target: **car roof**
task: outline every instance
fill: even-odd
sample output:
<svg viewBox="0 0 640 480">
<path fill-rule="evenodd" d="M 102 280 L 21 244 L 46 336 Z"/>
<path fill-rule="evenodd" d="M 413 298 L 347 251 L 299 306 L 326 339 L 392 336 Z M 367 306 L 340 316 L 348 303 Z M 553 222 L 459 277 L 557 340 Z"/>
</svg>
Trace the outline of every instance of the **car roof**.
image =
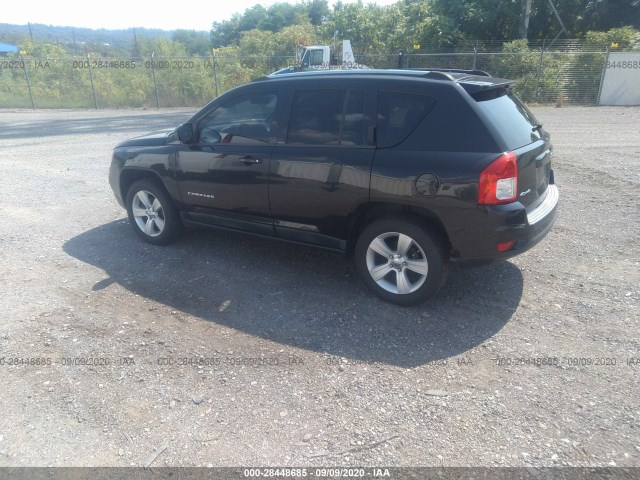
<svg viewBox="0 0 640 480">
<path fill-rule="evenodd" d="M 268 81 L 294 79 L 319 79 L 329 77 L 333 79 L 361 78 L 370 80 L 379 79 L 404 79 L 413 78 L 417 80 L 431 80 L 460 83 L 470 93 L 477 91 L 513 84 L 513 80 L 492 77 L 486 72 L 478 70 L 438 69 L 354 69 L 300 70 L 292 67 L 275 72 L 267 76 L 259 78 L 253 81 Z"/>
</svg>

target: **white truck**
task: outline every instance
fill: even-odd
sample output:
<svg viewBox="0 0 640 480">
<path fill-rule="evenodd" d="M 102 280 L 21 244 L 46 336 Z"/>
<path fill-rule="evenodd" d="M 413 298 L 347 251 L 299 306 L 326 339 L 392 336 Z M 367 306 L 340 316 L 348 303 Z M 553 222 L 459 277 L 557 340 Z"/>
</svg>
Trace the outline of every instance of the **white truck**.
<svg viewBox="0 0 640 480">
<path fill-rule="evenodd" d="M 341 59 L 331 55 L 331 51 L 329 46 L 315 45 L 303 47 L 300 53 L 300 66 L 304 68 L 329 69 L 338 69 L 367 68 L 356 62 L 351 48 L 350 40 L 343 40 L 342 56 Z"/>
<path fill-rule="evenodd" d="M 296 65 L 292 67 L 284 68 L 274 73 L 276 74 L 291 73 L 296 71 L 307 70 L 349 69 L 364 69 L 370 68 L 355 61 L 350 42 L 350 40 L 343 40 L 342 56 L 339 58 L 334 54 L 333 56 L 329 46 L 323 45 L 318 45 L 304 46 L 296 53 Z"/>
</svg>

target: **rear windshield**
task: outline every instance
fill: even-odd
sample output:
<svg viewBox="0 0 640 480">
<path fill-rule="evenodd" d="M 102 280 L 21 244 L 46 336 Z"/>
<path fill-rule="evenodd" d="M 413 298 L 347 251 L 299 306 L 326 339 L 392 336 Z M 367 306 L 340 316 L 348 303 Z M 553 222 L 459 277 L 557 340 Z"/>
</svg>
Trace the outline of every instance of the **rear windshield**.
<svg viewBox="0 0 640 480">
<path fill-rule="evenodd" d="M 473 96 L 480 108 L 499 132 L 507 144 L 507 148 L 511 150 L 527 145 L 541 138 L 537 127 L 539 123 L 527 108 L 509 89 L 499 88 L 477 93 Z"/>
</svg>

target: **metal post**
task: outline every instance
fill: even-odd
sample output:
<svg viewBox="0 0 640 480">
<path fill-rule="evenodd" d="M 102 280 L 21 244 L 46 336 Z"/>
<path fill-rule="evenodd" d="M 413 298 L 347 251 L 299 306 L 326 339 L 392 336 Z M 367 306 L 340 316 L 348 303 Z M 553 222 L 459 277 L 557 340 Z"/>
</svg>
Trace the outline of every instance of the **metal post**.
<svg viewBox="0 0 640 480">
<path fill-rule="evenodd" d="M 551 47 L 562 33 L 567 33 L 567 31 L 563 22 L 559 15 L 557 10 L 552 0 L 548 0 L 553 12 L 561 27 L 561 29 L 551 43 L 550 46 Z"/>
<path fill-rule="evenodd" d="M 218 84 L 216 66 L 217 68 L 216 53 L 214 48 L 213 51 L 213 73 L 215 92 L 215 96 L 217 99 L 218 95 Z"/>
<path fill-rule="evenodd" d="M 94 83 L 92 71 L 90 58 L 89 55 L 88 50 L 85 49 L 86 56 L 88 65 L 88 68 L 90 79 L 94 103 L 94 106 L 96 110 L 98 109 L 97 100 Z"/>
<path fill-rule="evenodd" d="M 596 105 L 600 105 L 601 95 L 603 87 L 604 80 L 605 78 L 606 68 L 609 61 L 609 57 L 610 49 L 608 45 L 606 48 L 606 52 L 605 56 L 601 73 L 601 76 L 599 88 L 596 103 Z"/>
<path fill-rule="evenodd" d="M 404 52 L 402 51 L 401 50 L 398 54 L 398 69 L 403 69 L 404 67 Z"/>
<path fill-rule="evenodd" d="M 476 40 L 476 45 L 474 45 L 474 49 L 473 66 L 473 70 L 476 70 L 477 66 L 477 42 Z"/>
<path fill-rule="evenodd" d="M 543 60 L 545 48 L 545 39 L 543 39 L 543 44 L 540 51 L 540 59 L 537 74 L 536 90 L 534 96 L 537 100 L 538 99 L 540 83 L 541 75 L 542 74 Z"/>
<path fill-rule="evenodd" d="M 31 87 L 30 80 L 28 72 L 28 62 L 21 55 L 21 58 L 24 64 L 24 72 L 27 85 L 31 103 L 33 111 L 34 109 L 35 111 L 35 105 Z"/>
<path fill-rule="evenodd" d="M 156 52 L 152 52 L 151 58 L 152 58 L 151 62 L 152 72 L 153 81 L 154 85 L 157 108 L 158 109 L 160 109 L 159 101 L 159 97 L 157 83 L 155 71 L 155 66 L 154 53 Z"/>
</svg>

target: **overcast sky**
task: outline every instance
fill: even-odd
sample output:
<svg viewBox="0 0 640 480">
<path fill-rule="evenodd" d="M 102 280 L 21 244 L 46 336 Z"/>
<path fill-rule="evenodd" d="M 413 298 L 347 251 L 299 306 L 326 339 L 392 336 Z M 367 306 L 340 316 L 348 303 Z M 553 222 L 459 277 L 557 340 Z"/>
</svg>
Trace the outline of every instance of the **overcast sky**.
<svg viewBox="0 0 640 480">
<path fill-rule="evenodd" d="M 258 2 L 251 0 L 192 0 L 184 2 L 177 1 L 166 3 L 148 0 L 110 0 L 106 2 L 81 3 L 76 0 L 31 0 L 23 4 L 19 2 L 5 2 L 0 18 L 0 22 L 14 24 L 40 23 L 49 25 L 115 29 L 134 27 L 159 28 L 168 30 L 179 29 L 209 30 L 213 21 L 227 20 L 234 13 L 240 13 L 258 3 L 266 7 L 279 0 L 270 0 Z M 382 5 L 391 4 L 398 0 L 365 0 L 365 3 L 376 3 Z M 343 0 L 344 3 L 351 3 L 358 0 Z M 334 0 L 329 0 L 329 5 L 333 4 Z M 292 0 L 288 3 L 298 3 Z"/>
</svg>

